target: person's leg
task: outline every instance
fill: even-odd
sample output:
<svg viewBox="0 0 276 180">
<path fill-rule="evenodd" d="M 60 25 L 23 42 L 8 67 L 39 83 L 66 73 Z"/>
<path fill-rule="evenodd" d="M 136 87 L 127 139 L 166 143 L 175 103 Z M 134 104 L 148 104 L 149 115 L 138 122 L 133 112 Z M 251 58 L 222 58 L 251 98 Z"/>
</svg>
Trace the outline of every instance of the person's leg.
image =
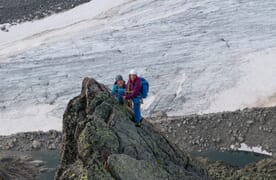
<svg viewBox="0 0 276 180">
<path fill-rule="evenodd" d="M 137 98 L 133 98 L 133 109 L 135 116 L 135 121 L 136 123 L 140 123 L 141 118 L 140 105 L 140 99 L 136 97 Z"/>
</svg>

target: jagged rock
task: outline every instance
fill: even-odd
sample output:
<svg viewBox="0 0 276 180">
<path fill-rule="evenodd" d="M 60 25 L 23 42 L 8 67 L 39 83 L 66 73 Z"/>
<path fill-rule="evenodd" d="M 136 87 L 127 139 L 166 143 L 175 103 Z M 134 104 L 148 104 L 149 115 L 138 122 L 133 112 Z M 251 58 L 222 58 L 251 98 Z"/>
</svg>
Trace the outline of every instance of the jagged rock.
<svg viewBox="0 0 276 180">
<path fill-rule="evenodd" d="M 161 135 L 147 121 L 143 121 L 142 128 L 135 127 L 133 121 L 133 114 L 129 108 L 118 104 L 116 99 L 112 97 L 105 86 L 90 78 L 85 78 L 83 81 L 81 94 L 70 101 L 64 114 L 63 123 L 62 145 L 60 165 L 56 174 L 55 179 L 148 179 L 208 179 L 207 172 L 199 166 L 195 165 L 191 158 L 170 143 Z"/>
<path fill-rule="evenodd" d="M 168 179 L 170 178 L 170 174 L 164 169 L 163 169 L 159 166 L 158 162 L 154 163 L 149 161 L 143 160 L 138 160 L 129 156 L 122 154 L 115 154 L 110 156 L 108 159 L 109 169 L 115 178 L 116 179 L 124 179 L 128 180 L 130 179 L 134 180 L 147 179 Z"/>
<path fill-rule="evenodd" d="M 230 180 L 234 179 L 245 180 L 249 179 L 256 180 L 261 180 L 259 179 L 268 180 L 272 180 L 276 179 L 276 158 L 271 158 L 262 160 L 256 163 L 253 163 L 248 165 L 243 168 L 239 168 L 234 166 L 228 165 L 220 161 L 211 161 L 206 158 L 198 157 L 200 158 L 197 158 L 201 163 L 207 167 L 209 174 L 210 175 L 212 179 L 221 179 Z"/>
<path fill-rule="evenodd" d="M 240 135 L 238 138 L 239 143 L 240 142 L 244 142 L 244 137 Z"/>
<path fill-rule="evenodd" d="M 53 143 L 49 145 L 48 148 L 49 150 L 53 150 L 57 149 L 56 145 Z"/>
<path fill-rule="evenodd" d="M 33 141 L 31 146 L 33 147 L 31 148 L 38 149 L 41 147 L 41 143 L 39 141 L 35 140 Z"/>
<path fill-rule="evenodd" d="M 0 29 L 2 30 L 0 31 L 8 32 L 8 30 L 4 24 L 3 27 L 2 25 Z"/>
<path fill-rule="evenodd" d="M 169 127 L 168 129 L 168 133 L 172 133 L 172 127 Z"/>
<path fill-rule="evenodd" d="M 7 141 L 7 147 L 6 145 L 7 149 L 10 149 L 14 147 L 16 142 L 16 139 L 14 138 L 10 139 Z"/>
<path fill-rule="evenodd" d="M 217 137 L 218 138 L 214 138 L 211 140 L 215 143 L 220 143 L 221 142 L 221 138 Z"/>
</svg>

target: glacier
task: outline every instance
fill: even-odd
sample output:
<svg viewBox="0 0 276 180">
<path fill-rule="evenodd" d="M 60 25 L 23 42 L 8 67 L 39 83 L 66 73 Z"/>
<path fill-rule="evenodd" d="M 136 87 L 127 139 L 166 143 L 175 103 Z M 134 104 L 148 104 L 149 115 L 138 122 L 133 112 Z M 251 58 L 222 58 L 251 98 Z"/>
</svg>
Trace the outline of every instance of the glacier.
<svg viewBox="0 0 276 180">
<path fill-rule="evenodd" d="M 28 22 L 10 27 L 9 32 L 0 32 L 0 121 L 1 125 L 0 134 L 4 135 L 22 131 L 45 130 L 54 129 L 61 130 L 62 115 L 68 100 L 77 95 L 81 86 L 82 79 L 87 76 L 95 78 L 111 87 L 117 74 L 122 74 L 127 79 L 128 71 L 133 68 L 137 69 L 140 75 L 148 79 L 150 86 L 150 92 L 142 107 L 144 116 L 151 116 L 158 112 L 162 111 L 170 115 L 184 115 L 226 111 L 258 106 L 272 106 L 276 104 L 276 59 L 276 2 L 272 0 L 262 1 L 226 0 L 105 0 L 95 0 L 64 13 L 51 16 L 38 21 Z"/>
</svg>

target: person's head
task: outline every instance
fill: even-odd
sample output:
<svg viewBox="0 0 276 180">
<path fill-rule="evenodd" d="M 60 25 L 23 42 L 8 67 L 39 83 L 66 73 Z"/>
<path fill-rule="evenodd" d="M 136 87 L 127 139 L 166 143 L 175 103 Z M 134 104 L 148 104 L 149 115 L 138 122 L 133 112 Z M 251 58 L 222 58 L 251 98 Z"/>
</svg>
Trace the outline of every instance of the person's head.
<svg viewBox="0 0 276 180">
<path fill-rule="evenodd" d="M 130 80 L 133 81 L 136 79 L 137 75 L 137 71 L 135 69 L 131 69 L 133 70 L 130 70 L 129 75 Z"/>
<path fill-rule="evenodd" d="M 124 85 L 124 81 L 122 76 L 121 75 L 117 75 L 115 78 L 115 80 L 116 82 L 119 87 L 123 87 Z"/>
</svg>

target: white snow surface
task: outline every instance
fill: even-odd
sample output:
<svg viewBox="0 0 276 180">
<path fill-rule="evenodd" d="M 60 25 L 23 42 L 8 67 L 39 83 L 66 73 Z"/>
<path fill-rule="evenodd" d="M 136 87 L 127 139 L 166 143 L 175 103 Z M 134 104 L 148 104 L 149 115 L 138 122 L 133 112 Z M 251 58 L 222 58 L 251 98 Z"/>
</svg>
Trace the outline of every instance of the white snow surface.
<svg viewBox="0 0 276 180">
<path fill-rule="evenodd" d="M 258 52 L 251 53 L 242 59 L 246 61 L 239 67 L 243 75 L 238 81 L 235 86 L 224 91 L 220 93 L 214 95 L 214 99 L 210 107 L 206 112 L 218 112 L 222 110 L 235 110 L 238 108 L 254 107 L 267 106 L 275 106 L 276 104 L 275 98 L 276 84 L 276 48 L 272 49 L 268 49 Z"/>
<path fill-rule="evenodd" d="M 223 0 L 118 0 L 94 0 L 64 13 L 51 16 L 41 20 L 10 27 L 9 32 L 0 32 L 0 121 L 1 125 L 0 134 L 8 134 L 23 131 L 56 129 L 61 130 L 62 115 L 68 101 L 79 94 L 82 80 L 85 76 L 93 77 L 99 81 L 111 86 L 114 80 L 115 75 L 122 74 L 126 79 L 129 70 L 133 68 L 137 69 L 140 75 L 148 79 L 150 86 L 149 97 L 143 101 L 143 115 L 148 116 L 159 111 L 165 111 L 169 115 L 184 115 L 188 114 L 234 110 L 246 107 L 274 105 L 276 88 L 276 65 L 275 61 L 276 53 L 276 1 L 272 0 L 263 1 Z"/>
<path fill-rule="evenodd" d="M 57 36 L 62 36 L 66 33 L 65 28 L 70 29 L 69 32 L 74 31 L 71 28 L 75 23 L 82 24 L 77 26 L 78 30 L 86 25 L 86 21 L 91 19 L 101 13 L 105 12 L 113 7 L 117 6 L 128 1 L 129 0 L 94 0 L 87 3 L 78 6 L 70 10 L 63 13 L 55 14 L 51 16 L 38 21 L 26 22 L 16 26 L 10 26 L 6 24 L 9 30 L 9 33 L 0 31 L 1 42 L 0 40 L 0 58 L 2 55 L 2 60 L 5 60 L 4 57 L 13 53 L 17 51 L 22 51 L 28 48 L 41 45 L 45 41 L 50 37 Z"/>
<path fill-rule="evenodd" d="M 263 150 L 261 146 L 255 146 L 251 147 L 244 143 L 241 143 L 240 147 L 238 148 L 237 148 L 233 145 L 231 145 L 231 149 L 242 151 L 253 152 L 266 155 L 271 156 L 272 156 L 272 153 L 268 152 L 265 150 Z"/>
</svg>

